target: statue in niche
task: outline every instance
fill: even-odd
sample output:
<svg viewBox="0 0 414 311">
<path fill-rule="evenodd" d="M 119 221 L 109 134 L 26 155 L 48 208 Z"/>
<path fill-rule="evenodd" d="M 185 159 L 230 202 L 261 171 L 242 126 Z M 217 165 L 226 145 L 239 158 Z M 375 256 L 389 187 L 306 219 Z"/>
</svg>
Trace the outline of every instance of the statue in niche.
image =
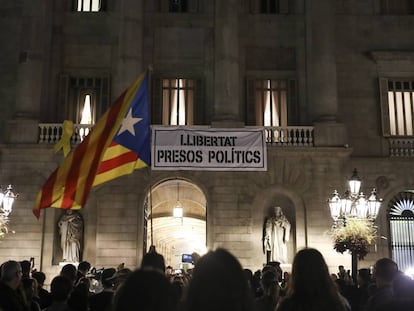
<svg viewBox="0 0 414 311">
<path fill-rule="evenodd" d="M 266 263 L 272 262 L 287 263 L 287 242 L 289 241 L 291 225 L 287 218 L 283 213 L 281 207 L 277 206 L 272 208 L 269 216 L 265 219 L 263 229 L 263 249 L 266 255 Z"/>
<path fill-rule="evenodd" d="M 61 239 L 61 246 L 63 254 L 63 261 L 70 262 L 80 262 L 81 244 L 83 234 L 83 220 L 79 212 L 75 212 L 72 210 L 66 210 L 61 216 L 58 222 L 58 226 Z"/>
</svg>

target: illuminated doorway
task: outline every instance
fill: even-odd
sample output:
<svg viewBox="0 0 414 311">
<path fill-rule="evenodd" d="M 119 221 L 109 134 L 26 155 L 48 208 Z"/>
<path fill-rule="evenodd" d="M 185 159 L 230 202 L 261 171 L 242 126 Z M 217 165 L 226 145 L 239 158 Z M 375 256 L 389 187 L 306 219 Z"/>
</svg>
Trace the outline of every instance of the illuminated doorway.
<svg viewBox="0 0 414 311">
<path fill-rule="evenodd" d="M 193 267 L 188 261 L 185 255 L 190 255 L 194 252 L 202 256 L 206 251 L 206 199 L 202 190 L 192 182 L 182 179 L 171 179 L 162 182 L 153 187 L 151 198 L 148 196 L 148 204 L 146 215 L 146 249 L 153 243 L 158 253 L 163 254 L 166 265 L 170 265 L 175 269 L 185 269 Z M 148 205 L 152 202 L 152 208 Z"/>
</svg>

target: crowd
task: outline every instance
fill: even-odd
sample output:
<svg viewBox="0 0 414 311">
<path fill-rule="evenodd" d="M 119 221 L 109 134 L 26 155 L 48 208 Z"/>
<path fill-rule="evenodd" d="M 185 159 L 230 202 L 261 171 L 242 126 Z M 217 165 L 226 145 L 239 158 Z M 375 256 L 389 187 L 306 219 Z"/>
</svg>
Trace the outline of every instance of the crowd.
<svg viewBox="0 0 414 311">
<path fill-rule="evenodd" d="M 43 288 L 45 280 L 45 274 L 39 271 L 32 271 L 30 261 L 19 262 L 11 260 L 1 264 L 0 287 L 0 311 L 127 311 L 131 310 L 148 311 L 306 311 L 397 311 L 414 310 L 414 281 L 403 275 L 391 259 L 385 258 L 377 260 L 372 276 L 369 269 L 360 269 L 357 281 L 353 280 L 343 266 L 339 266 L 338 274 L 330 274 L 324 258 L 318 250 L 311 248 L 302 249 L 294 257 L 291 273 L 283 272 L 277 262 L 273 262 L 254 272 L 248 269 L 243 269 L 238 260 L 228 251 L 220 248 L 209 252 L 203 256 L 194 258 L 194 269 L 178 272 L 169 266 L 165 267 L 164 258 L 152 248 L 143 258 L 140 267 L 133 271 L 121 265 L 116 268 L 110 268 L 95 271 L 87 261 L 80 262 L 77 268 L 71 264 L 64 265 L 59 274 L 52 279 L 50 286 L 50 292 Z"/>
</svg>

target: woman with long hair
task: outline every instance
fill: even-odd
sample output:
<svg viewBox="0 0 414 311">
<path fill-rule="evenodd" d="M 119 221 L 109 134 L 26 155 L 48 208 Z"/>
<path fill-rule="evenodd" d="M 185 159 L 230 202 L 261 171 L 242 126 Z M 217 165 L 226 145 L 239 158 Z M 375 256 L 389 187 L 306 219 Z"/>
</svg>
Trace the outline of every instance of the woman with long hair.
<svg viewBox="0 0 414 311">
<path fill-rule="evenodd" d="M 299 251 L 295 256 L 292 267 L 292 272 L 288 288 L 286 297 L 281 301 L 276 309 L 278 311 L 350 311 L 351 309 L 348 303 L 344 297 L 340 295 L 330 275 L 325 261 L 322 255 L 318 250 L 311 248 L 307 248 Z"/>
</svg>

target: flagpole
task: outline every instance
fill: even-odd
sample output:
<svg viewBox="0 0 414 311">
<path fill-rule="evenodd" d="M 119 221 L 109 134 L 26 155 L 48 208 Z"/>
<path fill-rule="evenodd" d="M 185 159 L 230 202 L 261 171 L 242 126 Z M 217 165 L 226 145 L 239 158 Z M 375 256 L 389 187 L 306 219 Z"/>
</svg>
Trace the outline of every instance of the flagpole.
<svg viewBox="0 0 414 311">
<path fill-rule="evenodd" d="M 151 168 L 152 162 L 150 166 L 149 165 L 150 175 L 150 196 L 149 200 L 150 210 L 150 223 L 151 225 L 150 238 L 151 249 L 154 245 L 153 236 L 153 213 L 152 194 L 152 166 Z M 148 71 L 149 80 L 151 81 L 151 75 L 153 71 L 153 69 L 152 65 L 148 65 L 147 69 Z M 152 138 L 152 128 L 150 124 L 150 142 Z M 151 105 L 149 105 L 149 106 L 150 116 L 151 114 Z M 150 143 L 150 150 L 152 149 Z M 151 87 L 151 84 L 149 84 L 149 87 Z"/>
<path fill-rule="evenodd" d="M 151 179 L 152 181 L 151 174 L 151 167 L 150 169 L 150 196 L 149 200 L 150 210 L 150 222 L 151 226 L 150 237 L 150 246 L 153 246 L 153 214 L 152 197 L 152 184 Z"/>
</svg>

